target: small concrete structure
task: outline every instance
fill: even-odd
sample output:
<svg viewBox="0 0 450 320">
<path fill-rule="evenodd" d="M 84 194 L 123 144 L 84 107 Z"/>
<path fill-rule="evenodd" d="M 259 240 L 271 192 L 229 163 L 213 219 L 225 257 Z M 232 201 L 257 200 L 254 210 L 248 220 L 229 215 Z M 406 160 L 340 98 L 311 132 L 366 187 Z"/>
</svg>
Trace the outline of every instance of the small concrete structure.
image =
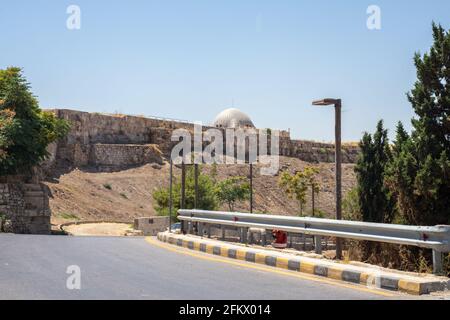
<svg viewBox="0 0 450 320">
<path fill-rule="evenodd" d="M 169 224 L 169 216 L 152 216 L 150 217 L 146 217 L 136 218 L 134 221 L 134 229 L 142 232 L 144 236 L 156 236 L 160 232 L 164 231 L 168 228 Z"/>
</svg>

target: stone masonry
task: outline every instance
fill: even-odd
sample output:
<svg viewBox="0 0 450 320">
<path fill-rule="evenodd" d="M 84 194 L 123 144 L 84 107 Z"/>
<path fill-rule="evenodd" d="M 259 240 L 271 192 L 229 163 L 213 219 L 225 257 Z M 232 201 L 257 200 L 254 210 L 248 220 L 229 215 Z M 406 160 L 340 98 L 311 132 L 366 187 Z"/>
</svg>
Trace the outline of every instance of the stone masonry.
<svg viewBox="0 0 450 320">
<path fill-rule="evenodd" d="M 45 185 L 29 183 L 15 182 L 13 183 L 0 183 L 0 231 L 17 233 L 34 234 L 50 234 L 51 230 L 50 217 L 50 213 L 48 201 L 48 197 Z"/>
<path fill-rule="evenodd" d="M 96 165 L 101 170 L 106 171 L 109 169 L 116 169 L 125 168 L 146 163 L 157 163 L 162 164 L 161 158 L 162 160 L 161 152 L 156 145 L 152 144 L 137 145 L 133 144 L 95 144 L 91 147 L 89 163 Z"/>
<path fill-rule="evenodd" d="M 99 168 L 109 168 L 139 165 L 154 161 L 161 162 L 164 157 L 168 157 L 171 149 L 176 142 L 171 142 L 171 136 L 174 129 L 182 128 L 193 132 L 193 124 L 191 123 L 141 117 L 137 116 L 111 115 L 62 109 L 49 110 L 53 112 L 59 117 L 68 120 L 71 124 L 71 130 L 66 138 L 49 147 L 50 158 L 44 166 L 50 168 L 54 166 L 69 168 L 87 166 L 93 166 Z M 289 131 L 280 131 L 280 155 L 294 157 L 311 162 L 334 162 L 334 144 L 291 139 Z M 342 149 L 342 158 L 344 163 L 355 163 L 359 150 L 358 146 L 344 145 Z M 204 126 L 205 130 L 209 128 Z"/>
</svg>

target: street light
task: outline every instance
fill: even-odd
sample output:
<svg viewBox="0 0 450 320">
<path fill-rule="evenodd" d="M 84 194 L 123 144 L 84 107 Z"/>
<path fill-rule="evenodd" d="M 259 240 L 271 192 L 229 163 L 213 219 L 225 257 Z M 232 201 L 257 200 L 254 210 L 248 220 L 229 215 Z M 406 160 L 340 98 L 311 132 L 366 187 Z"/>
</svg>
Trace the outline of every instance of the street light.
<svg viewBox="0 0 450 320">
<path fill-rule="evenodd" d="M 249 174 L 250 182 L 250 213 L 253 213 L 253 164 L 250 162 L 249 166 L 250 170 Z"/>
<path fill-rule="evenodd" d="M 173 190 L 173 162 L 171 156 L 170 159 L 170 172 L 169 177 L 170 175 L 169 190 L 169 233 L 171 233 L 172 217 L 173 198 L 172 192 Z"/>
<path fill-rule="evenodd" d="M 342 217 L 342 208 L 341 201 L 342 203 L 341 182 L 341 144 L 341 99 L 331 99 L 326 99 L 318 100 L 311 102 L 315 106 L 325 106 L 334 105 L 335 109 L 335 175 L 336 211 L 336 219 L 341 221 Z M 336 237 L 336 258 L 341 260 L 342 256 L 342 248 L 340 239 Z"/>
</svg>

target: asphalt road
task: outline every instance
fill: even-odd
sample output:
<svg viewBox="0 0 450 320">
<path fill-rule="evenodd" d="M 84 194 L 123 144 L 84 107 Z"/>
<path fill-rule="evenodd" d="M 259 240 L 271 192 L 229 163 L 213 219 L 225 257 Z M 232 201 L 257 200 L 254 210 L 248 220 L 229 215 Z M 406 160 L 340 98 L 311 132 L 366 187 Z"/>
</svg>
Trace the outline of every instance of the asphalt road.
<svg viewBox="0 0 450 320">
<path fill-rule="evenodd" d="M 383 299 L 400 298 L 399 294 L 382 291 L 371 291 L 361 285 L 344 285 L 328 283 L 318 277 L 312 276 L 305 278 L 278 273 L 273 268 L 260 266 L 256 269 L 253 264 L 220 257 L 215 257 L 201 253 L 195 254 L 187 249 L 179 248 L 153 240 L 147 241 L 143 238 L 45 236 L 0 234 L 0 299 L 234 299 Z M 72 264 L 80 267 L 81 289 L 68 290 L 66 283 L 69 276 L 66 271 Z"/>
</svg>

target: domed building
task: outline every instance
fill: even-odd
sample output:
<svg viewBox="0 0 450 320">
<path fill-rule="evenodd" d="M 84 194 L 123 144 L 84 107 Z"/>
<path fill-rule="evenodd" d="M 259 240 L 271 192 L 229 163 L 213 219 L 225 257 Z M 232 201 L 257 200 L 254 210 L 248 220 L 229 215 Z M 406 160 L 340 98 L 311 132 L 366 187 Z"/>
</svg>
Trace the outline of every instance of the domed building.
<svg viewBox="0 0 450 320">
<path fill-rule="evenodd" d="M 214 126 L 220 128 L 255 128 L 255 127 L 249 116 L 239 110 L 235 108 L 230 108 L 225 110 L 218 114 L 214 121 Z"/>
</svg>

